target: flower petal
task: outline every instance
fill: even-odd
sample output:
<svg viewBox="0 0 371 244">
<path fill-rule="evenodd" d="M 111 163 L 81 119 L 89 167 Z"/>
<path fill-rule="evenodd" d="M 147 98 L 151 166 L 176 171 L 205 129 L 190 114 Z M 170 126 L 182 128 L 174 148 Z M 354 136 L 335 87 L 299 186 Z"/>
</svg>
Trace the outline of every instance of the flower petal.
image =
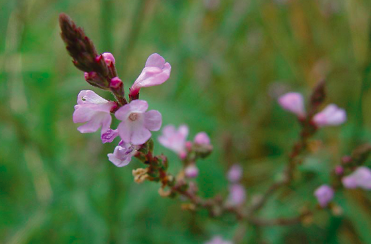
<svg viewBox="0 0 371 244">
<path fill-rule="evenodd" d="M 144 125 L 148 130 L 153 131 L 157 131 L 161 128 L 162 120 L 162 116 L 160 112 L 155 110 L 153 110 L 146 112 L 144 115 Z"/>
</svg>

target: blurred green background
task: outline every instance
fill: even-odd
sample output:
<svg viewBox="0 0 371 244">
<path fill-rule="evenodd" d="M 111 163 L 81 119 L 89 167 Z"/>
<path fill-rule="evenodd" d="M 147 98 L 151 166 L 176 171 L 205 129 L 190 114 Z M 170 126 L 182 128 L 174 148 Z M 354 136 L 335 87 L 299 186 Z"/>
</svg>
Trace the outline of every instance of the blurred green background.
<svg viewBox="0 0 371 244">
<path fill-rule="evenodd" d="M 119 74 L 128 89 L 141 71 L 148 56 L 155 52 L 161 54 L 172 66 L 171 78 L 163 85 L 142 90 L 141 98 L 149 101 L 150 109 L 159 110 L 163 116 L 163 124 L 189 124 L 191 140 L 198 131 L 205 131 L 210 135 L 215 148 L 211 157 L 198 163 L 201 172 L 197 180 L 203 196 L 210 197 L 219 192 L 225 195 L 228 184 L 225 178 L 225 172 L 231 164 L 238 162 L 244 167 L 244 181 L 250 202 L 253 195 L 265 189 L 285 166 L 287 154 L 298 136 L 299 128 L 294 116 L 282 110 L 276 103 L 277 96 L 289 91 L 300 91 L 307 97 L 317 81 L 325 76 L 328 83 L 328 103 L 335 103 L 347 110 L 349 119 L 345 125 L 323 129 L 315 138 L 320 146 L 305 161 L 301 168 L 301 177 L 292 189 L 275 195 L 261 212 L 261 216 L 269 218 L 297 215 L 302 206 L 314 207 L 316 203 L 312 193 L 320 184 L 329 182 L 329 171 L 359 143 L 371 141 L 370 85 L 371 59 L 370 44 L 371 0 L 189 0 L 121 0 L 0 0 L 0 242 L 9 244 L 24 243 L 181 243 L 203 243 L 216 233 L 230 240 L 239 226 L 228 216 L 218 219 L 210 219 L 204 211 L 194 214 L 180 210 L 180 200 L 162 199 L 157 192 L 159 185 L 149 182 L 139 185 L 134 183 L 131 170 L 142 165 L 134 159 L 128 167 L 117 168 L 107 160 L 106 154 L 113 151 L 116 143 L 102 145 L 98 134 L 80 134 L 71 119 L 78 92 L 83 89 L 92 89 L 105 98 L 112 99 L 111 94 L 91 88 L 84 80 L 83 74 L 73 66 L 59 35 L 58 16 L 61 11 L 69 14 L 94 42 L 99 52 L 113 52 Z M 368 192 L 353 190 L 336 193 L 335 202 L 342 209 L 343 215 L 334 216 L 327 210 L 318 211 L 310 224 L 281 227 L 254 228 L 247 225 L 243 243 L 371 243 L 371 196 Z M 170 172 L 175 173 L 181 166 L 175 154 L 157 144 L 156 153 L 166 152 L 170 159 Z M 153 133 L 155 140 L 160 132 Z"/>
</svg>

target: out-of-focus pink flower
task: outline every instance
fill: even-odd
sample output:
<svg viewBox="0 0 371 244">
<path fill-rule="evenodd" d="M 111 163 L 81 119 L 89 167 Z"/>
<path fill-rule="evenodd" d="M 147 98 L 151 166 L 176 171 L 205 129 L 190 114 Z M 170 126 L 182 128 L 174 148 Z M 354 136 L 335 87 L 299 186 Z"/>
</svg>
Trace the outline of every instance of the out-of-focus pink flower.
<svg viewBox="0 0 371 244">
<path fill-rule="evenodd" d="M 118 167 L 122 167 L 127 165 L 130 163 L 132 156 L 134 156 L 137 151 L 139 148 L 139 146 L 137 146 L 121 141 L 120 142 L 115 148 L 113 153 L 110 153 L 107 155 L 110 161 Z"/>
<path fill-rule="evenodd" d="M 168 125 L 164 127 L 162 131 L 162 135 L 158 137 L 159 142 L 165 147 L 170 149 L 175 152 L 182 158 L 187 155 L 186 154 L 186 139 L 188 135 L 189 130 L 187 126 L 183 125 L 179 126 L 178 130 L 172 125 Z"/>
<path fill-rule="evenodd" d="M 73 114 L 73 119 L 74 123 L 87 123 L 77 128 L 81 133 L 91 133 L 97 131 L 101 126 L 101 134 L 105 133 L 109 129 L 112 120 L 110 112 L 116 106 L 116 103 L 106 100 L 101 97 L 94 92 L 90 90 L 82 90 L 78 95 L 77 101 L 77 105 L 74 106 L 75 110 Z"/>
<path fill-rule="evenodd" d="M 334 195 L 334 191 L 330 186 L 326 185 L 323 185 L 321 186 L 315 190 L 314 194 L 318 201 L 320 206 L 322 207 L 326 207 L 331 200 L 333 199 Z"/>
<path fill-rule="evenodd" d="M 108 52 L 103 53 L 102 55 L 104 59 L 104 60 L 109 67 L 111 64 L 115 64 L 115 60 L 114 56 L 110 53 Z"/>
<path fill-rule="evenodd" d="M 109 143 L 113 141 L 119 134 L 117 128 L 116 130 L 108 129 L 106 132 L 102 133 L 101 137 L 102 143 Z"/>
<path fill-rule="evenodd" d="M 352 189 L 353 188 L 359 187 L 366 190 L 371 190 L 371 171 L 369 168 L 362 166 L 363 167 L 358 167 L 353 173 L 347 176 L 342 178 L 342 182 L 344 186 L 344 187 Z"/>
<path fill-rule="evenodd" d="M 344 173 L 344 169 L 341 165 L 337 165 L 334 170 L 335 174 L 338 175 L 342 175 Z"/>
<path fill-rule="evenodd" d="M 204 132 L 200 132 L 197 134 L 196 135 L 194 139 L 194 143 L 200 145 L 209 145 L 210 143 L 210 139 L 206 133 Z"/>
<path fill-rule="evenodd" d="M 331 125 L 339 125 L 345 122 L 347 118 L 345 110 L 337 107 L 335 104 L 330 104 L 322 111 L 316 114 L 313 118 L 313 122 L 319 127 L 321 127 Z"/>
<path fill-rule="evenodd" d="M 196 178 L 198 175 L 199 171 L 196 165 L 195 164 L 191 164 L 185 168 L 185 176 L 188 178 Z"/>
<path fill-rule="evenodd" d="M 233 242 L 224 240 L 222 237 L 218 236 L 214 236 L 212 239 L 204 243 L 207 244 L 233 244 Z"/>
<path fill-rule="evenodd" d="M 242 177 L 243 172 L 242 167 L 238 164 L 234 164 L 229 170 L 227 175 L 228 179 L 231 183 L 237 183 Z"/>
<path fill-rule="evenodd" d="M 157 86 L 163 83 L 170 77 L 171 67 L 169 63 L 167 63 L 163 57 L 156 53 L 155 54 L 150 55 L 147 60 L 144 68 L 139 76 L 134 83 L 130 90 L 130 96 L 135 98 L 138 94 L 140 89 L 143 87 Z"/>
<path fill-rule="evenodd" d="M 134 100 L 131 102 L 123 106 L 117 110 L 115 114 L 116 118 L 122 121 L 118 127 L 119 134 L 122 140 L 128 143 L 135 145 L 140 145 L 145 143 L 151 136 L 151 131 L 157 131 L 160 129 L 162 122 L 162 117 L 159 111 L 154 110 L 146 111 L 148 108 L 148 103 L 143 100 Z"/>
<path fill-rule="evenodd" d="M 245 188 L 240 184 L 232 184 L 229 188 L 229 195 L 227 201 L 227 203 L 231 205 L 236 206 L 240 205 L 244 203 L 246 199 L 246 195 Z"/>
<path fill-rule="evenodd" d="M 305 115 L 304 101 L 303 96 L 299 93 L 291 92 L 286 94 L 285 94 L 278 99 L 278 103 L 280 104 L 282 108 L 295 114 L 299 117 L 303 118 Z"/>
</svg>

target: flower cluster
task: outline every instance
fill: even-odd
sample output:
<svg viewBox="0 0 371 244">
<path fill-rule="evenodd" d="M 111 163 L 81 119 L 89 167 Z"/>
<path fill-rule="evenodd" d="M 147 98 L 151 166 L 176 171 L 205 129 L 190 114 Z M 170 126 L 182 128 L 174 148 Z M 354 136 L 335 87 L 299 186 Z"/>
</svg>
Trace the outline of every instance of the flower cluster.
<svg viewBox="0 0 371 244">
<path fill-rule="evenodd" d="M 335 104 L 331 104 L 326 107 L 320 112 L 314 115 L 312 119 L 312 123 L 319 127 L 329 126 L 334 125 L 340 125 L 346 121 L 346 113 L 344 109 L 338 108 Z M 304 105 L 304 101 L 303 96 L 299 93 L 294 92 L 290 92 L 282 96 L 278 99 L 278 103 L 286 110 L 291 112 L 298 116 L 299 119 L 305 119 L 307 115 Z"/>
<path fill-rule="evenodd" d="M 131 102 L 119 106 L 118 102 L 108 101 L 90 90 L 84 90 L 79 93 L 72 120 L 76 123 L 86 123 L 77 129 L 82 133 L 90 133 L 95 132 L 101 128 L 101 139 L 103 143 L 107 143 L 111 142 L 118 136 L 122 139 L 114 151 L 114 152 L 108 155 L 109 160 L 117 166 L 120 167 L 127 165 L 140 147 L 142 145 L 148 141 L 151 136 L 151 131 L 158 131 L 162 123 L 162 117 L 159 111 L 153 110 L 148 111 L 148 103 L 143 100 L 139 100 L 139 90 L 143 87 L 155 86 L 163 83 L 169 78 L 171 69 L 170 64 L 165 62 L 164 58 L 157 53 L 150 55 L 142 72 L 134 83 L 130 90 L 130 94 Z M 109 68 L 114 70 L 115 59 L 111 53 L 104 53 L 96 58 L 102 57 Z M 124 93 L 117 90 L 122 88 L 122 81 L 117 77 L 113 77 L 110 81 L 110 88 L 116 90 L 116 94 Z M 96 72 L 85 72 L 85 79 L 91 82 L 100 75 Z M 116 118 L 121 121 L 117 129 L 111 129 L 111 124 L 112 120 L 111 113 L 113 113 Z"/>
<path fill-rule="evenodd" d="M 161 137 L 159 135 L 158 141 L 165 147 L 175 152 L 183 162 L 185 167 L 184 171 L 186 178 L 194 178 L 198 176 L 199 171 L 196 165 L 196 161 L 198 157 L 204 157 L 208 155 L 212 150 L 212 145 L 210 144 L 210 140 L 208 136 L 205 132 L 200 132 L 195 136 L 193 141 L 186 141 L 189 133 L 189 129 L 187 125 L 181 125 L 178 129 L 173 125 L 168 125 L 163 128 Z"/>
<path fill-rule="evenodd" d="M 227 205 L 233 206 L 237 206 L 241 205 L 245 202 L 246 198 L 246 193 L 245 189 L 243 185 L 239 183 L 242 178 L 243 173 L 242 168 L 239 164 L 234 164 L 229 170 L 227 176 L 229 183 L 230 181 L 229 191 L 229 195 L 227 201 Z"/>
</svg>

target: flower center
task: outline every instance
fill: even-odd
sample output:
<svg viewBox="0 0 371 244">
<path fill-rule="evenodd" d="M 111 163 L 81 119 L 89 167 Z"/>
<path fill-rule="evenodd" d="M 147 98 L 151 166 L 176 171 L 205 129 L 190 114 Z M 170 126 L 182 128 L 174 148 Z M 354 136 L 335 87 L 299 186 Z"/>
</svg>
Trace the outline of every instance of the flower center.
<svg viewBox="0 0 371 244">
<path fill-rule="evenodd" d="M 138 114 L 136 113 L 132 113 L 129 115 L 129 119 L 132 121 L 136 121 L 138 117 Z"/>
</svg>

